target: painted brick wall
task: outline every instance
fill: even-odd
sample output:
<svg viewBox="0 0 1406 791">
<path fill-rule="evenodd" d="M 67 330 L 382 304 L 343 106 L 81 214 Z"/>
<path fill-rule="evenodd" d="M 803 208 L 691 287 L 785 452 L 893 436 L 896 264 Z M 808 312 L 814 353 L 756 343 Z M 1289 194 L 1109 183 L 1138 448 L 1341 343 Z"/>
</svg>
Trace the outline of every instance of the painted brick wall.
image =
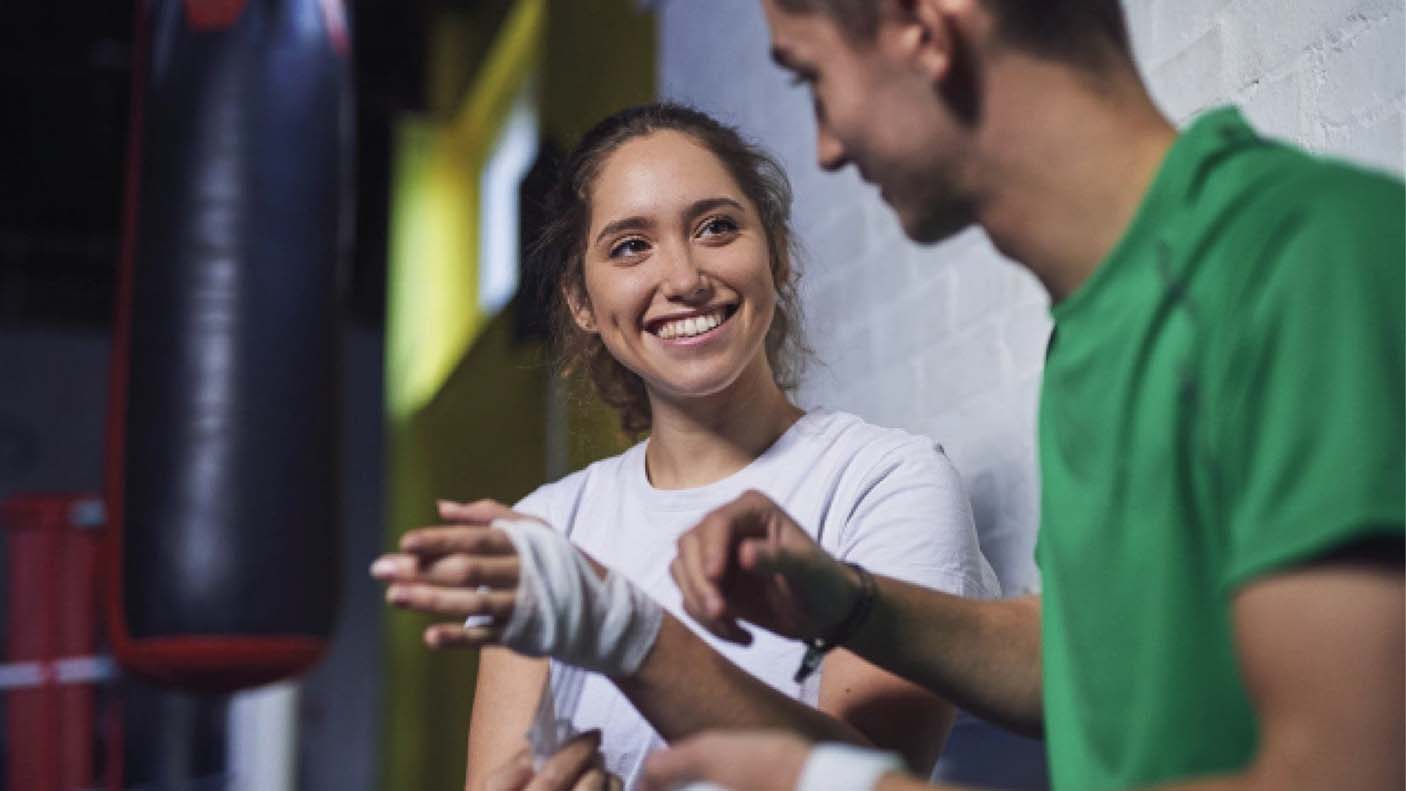
<svg viewBox="0 0 1406 791">
<path fill-rule="evenodd" d="M 757 0 L 668 0 L 660 4 L 660 83 L 662 96 L 692 103 L 736 124 L 780 157 L 796 187 L 795 221 L 806 250 L 803 290 L 809 336 L 819 359 L 800 394 L 803 405 L 848 409 L 874 421 L 928 434 L 942 443 L 961 471 L 974 505 L 983 544 L 1009 594 L 1039 589 L 1033 557 L 1038 491 L 1034 461 L 1035 407 L 1045 341 L 1048 335 L 1047 298 L 1033 278 L 995 253 L 982 233 L 972 230 L 942 245 L 924 248 L 909 244 L 877 194 L 849 172 L 825 175 L 816 167 L 808 96 L 769 62 L 766 30 Z M 1141 0 L 1126 4 L 1138 60 L 1160 105 L 1179 124 L 1207 106 L 1229 102 L 1243 105 L 1254 124 L 1271 134 L 1399 173 L 1403 167 L 1403 115 L 1406 110 L 1406 23 L 1401 0 Z"/>
</svg>

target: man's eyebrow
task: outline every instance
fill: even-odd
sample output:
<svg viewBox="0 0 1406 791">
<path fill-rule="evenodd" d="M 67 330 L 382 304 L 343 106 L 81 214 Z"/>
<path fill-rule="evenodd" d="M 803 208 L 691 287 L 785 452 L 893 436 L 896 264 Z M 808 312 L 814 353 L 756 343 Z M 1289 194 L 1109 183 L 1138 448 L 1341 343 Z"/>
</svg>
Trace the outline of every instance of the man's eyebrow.
<svg viewBox="0 0 1406 791">
<path fill-rule="evenodd" d="M 787 52 L 777 46 L 772 46 L 770 50 L 770 55 L 773 62 L 777 65 L 784 69 L 795 71 L 799 70 Z"/>
</svg>

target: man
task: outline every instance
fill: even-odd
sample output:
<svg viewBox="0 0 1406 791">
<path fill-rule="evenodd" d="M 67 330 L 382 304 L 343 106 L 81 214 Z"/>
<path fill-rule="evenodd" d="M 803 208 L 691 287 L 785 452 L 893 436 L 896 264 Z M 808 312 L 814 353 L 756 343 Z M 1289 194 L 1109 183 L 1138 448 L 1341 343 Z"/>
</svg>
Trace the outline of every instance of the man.
<svg viewBox="0 0 1406 791">
<path fill-rule="evenodd" d="M 815 100 L 820 165 L 832 170 L 851 164 L 878 186 L 912 240 L 931 243 L 979 223 L 1001 251 L 1030 269 L 1051 294 L 1054 323 L 1040 406 L 1042 596 L 996 602 L 963 600 L 865 574 L 828 558 L 774 503 L 752 493 L 720 509 L 682 538 L 673 570 L 691 615 L 720 637 L 746 642 L 744 621 L 827 648 L 835 643 L 1009 728 L 1045 736 L 1056 789 L 1113 789 L 1177 783 L 1187 789 L 1403 788 L 1403 379 L 1403 190 L 1400 181 L 1316 158 L 1258 137 L 1232 109 L 1209 112 L 1180 136 L 1155 108 L 1135 69 L 1118 0 L 764 0 L 775 60 L 810 86 Z M 927 787 L 876 756 L 771 733 L 712 733 L 654 755 L 649 774 L 656 785 L 701 778 L 737 789 L 844 787 L 890 790 Z"/>
</svg>

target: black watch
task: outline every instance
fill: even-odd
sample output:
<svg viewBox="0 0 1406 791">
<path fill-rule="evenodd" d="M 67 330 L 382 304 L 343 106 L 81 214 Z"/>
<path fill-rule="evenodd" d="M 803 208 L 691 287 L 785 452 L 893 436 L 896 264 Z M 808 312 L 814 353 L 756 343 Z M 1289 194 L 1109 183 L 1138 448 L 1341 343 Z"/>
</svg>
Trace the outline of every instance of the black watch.
<svg viewBox="0 0 1406 791">
<path fill-rule="evenodd" d="M 820 664 L 825 654 L 834 648 L 842 645 L 852 638 L 868 617 L 877 594 L 877 586 L 872 574 L 858 564 L 847 562 L 845 564 L 856 571 L 860 579 L 860 589 L 859 596 L 844 619 L 827 635 L 804 640 L 806 647 L 801 663 L 794 676 L 794 681 L 800 683 L 813 674 Z"/>
</svg>

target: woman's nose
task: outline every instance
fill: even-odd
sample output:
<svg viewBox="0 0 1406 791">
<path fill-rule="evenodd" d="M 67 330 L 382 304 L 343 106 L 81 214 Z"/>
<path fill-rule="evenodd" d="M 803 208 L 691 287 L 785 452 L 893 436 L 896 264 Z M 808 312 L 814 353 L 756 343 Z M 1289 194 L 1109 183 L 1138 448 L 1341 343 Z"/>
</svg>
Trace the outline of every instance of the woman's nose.
<svg viewBox="0 0 1406 791">
<path fill-rule="evenodd" d="M 665 296 L 671 299 L 690 300 L 706 296 L 710 288 L 708 279 L 686 249 L 669 256 L 668 268 L 663 285 Z"/>
</svg>

